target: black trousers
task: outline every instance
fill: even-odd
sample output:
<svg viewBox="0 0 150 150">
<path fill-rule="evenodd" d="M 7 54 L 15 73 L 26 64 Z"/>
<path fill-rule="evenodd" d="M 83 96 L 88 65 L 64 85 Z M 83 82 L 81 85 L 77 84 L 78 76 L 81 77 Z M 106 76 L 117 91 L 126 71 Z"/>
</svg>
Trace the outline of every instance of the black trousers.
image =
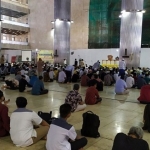
<svg viewBox="0 0 150 150">
<path fill-rule="evenodd" d="M 48 90 L 47 89 L 43 89 L 45 90 L 41 91 L 40 95 L 43 95 L 48 93 Z"/>
<path fill-rule="evenodd" d="M 71 82 L 72 71 L 71 73 L 71 71 L 67 71 L 66 69 L 65 73 L 66 72 L 67 79 L 66 82 Z"/>
<path fill-rule="evenodd" d="M 71 145 L 71 150 L 78 150 L 82 148 L 87 145 L 87 139 L 84 137 L 80 139 L 70 143 Z"/>
<path fill-rule="evenodd" d="M 50 79 L 50 82 L 53 82 L 53 79 Z"/>
<path fill-rule="evenodd" d="M 150 104 L 150 102 L 142 101 L 139 102 L 142 104 Z"/>
</svg>

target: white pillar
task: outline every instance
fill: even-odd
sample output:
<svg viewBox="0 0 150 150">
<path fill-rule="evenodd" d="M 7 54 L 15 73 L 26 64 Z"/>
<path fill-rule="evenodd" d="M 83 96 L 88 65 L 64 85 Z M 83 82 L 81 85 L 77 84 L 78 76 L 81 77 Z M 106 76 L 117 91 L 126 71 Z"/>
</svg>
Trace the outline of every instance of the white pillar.
<svg viewBox="0 0 150 150">
<path fill-rule="evenodd" d="M 55 57 L 55 62 L 59 63 L 63 63 L 64 59 L 68 60 L 67 61 L 67 64 L 69 64 L 70 56 L 70 29 L 71 21 L 70 23 L 71 17 L 71 0 L 55 0 L 54 3 L 54 16 L 55 20 L 54 27 L 54 51 L 56 51 L 57 49 L 58 57 Z"/>
<path fill-rule="evenodd" d="M 121 23 L 120 42 L 120 57 L 126 56 L 125 55 L 125 49 L 127 49 L 127 55 L 128 56 L 124 57 L 127 63 L 127 66 L 130 67 L 139 67 L 140 63 L 141 42 L 142 34 L 142 30 L 143 12 L 143 0 L 122 0 L 122 8 Z M 129 55 L 129 59 L 128 57 Z"/>
</svg>

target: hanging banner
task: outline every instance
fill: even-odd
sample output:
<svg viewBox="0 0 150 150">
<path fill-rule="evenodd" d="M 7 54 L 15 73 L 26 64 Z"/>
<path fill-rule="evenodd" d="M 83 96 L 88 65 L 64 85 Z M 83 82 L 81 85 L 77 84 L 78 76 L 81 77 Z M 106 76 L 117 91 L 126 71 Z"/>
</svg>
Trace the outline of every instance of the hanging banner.
<svg viewBox="0 0 150 150">
<path fill-rule="evenodd" d="M 54 51 L 52 50 L 39 50 L 37 53 L 37 59 L 41 58 L 44 62 L 54 63 Z"/>
</svg>

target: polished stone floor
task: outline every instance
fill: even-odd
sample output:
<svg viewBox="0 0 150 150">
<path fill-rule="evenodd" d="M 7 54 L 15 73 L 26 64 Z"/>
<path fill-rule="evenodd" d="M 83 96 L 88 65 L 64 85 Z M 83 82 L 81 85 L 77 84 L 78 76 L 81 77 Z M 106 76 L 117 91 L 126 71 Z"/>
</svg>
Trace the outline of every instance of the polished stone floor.
<svg viewBox="0 0 150 150">
<path fill-rule="evenodd" d="M 128 131 L 131 126 L 138 125 L 142 126 L 143 117 L 143 113 L 145 105 L 142 105 L 138 103 L 137 99 L 139 95 L 140 90 L 134 89 L 130 90 L 130 94 L 126 96 L 116 96 L 114 92 L 114 87 L 104 87 L 104 91 L 99 93 L 103 99 L 102 103 L 92 106 L 88 106 L 84 111 L 73 113 L 71 117 L 69 118 L 68 122 L 75 126 L 76 130 L 80 135 L 80 130 L 82 126 L 82 116 L 83 112 L 90 110 L 99 115 L 101 123 L 99 130 L 101 137 L 96 139 L 92 138 L 88 138 L 88 145 L 84 148 L 87 150 L 111 150 L 114 138 L 117 133 L 121 132 L 128 133 Z M 17 96 L 25 96 L 28 100 L 28 104 L 27 108 L 33 110 L 37 112 L 40 110 L 46 112 L 53 111 L 53 116 L 57 117 L 59 114 L 58 110 L 60 105 L 64 103 L 65 97 L 68 91 L 72 89 L 72 84 L 59 84 L 55 82 L 53 83 L 45 83 L 45 87 L 49 89 L 48 95 L 40 96 L 33 96 L 29 93 L 20 93 L 17 91 L 4 90 L 5 97 L 11 99 L 11 101 L 9 104 L 9 114 L 11 114 L 16 108 L 15 104 L 15 100 Z M 34 145 L 30 147 L 24 148 L 18 148 L 12 144 L 9 136 L 5 138 L 0 138 L 0 150 L 45 150 L 45 141 L 41 141 Z M 150 145 L 150 134 L 146 132 L 144 134 L 144 138 Z M 86 88 L 81 87 L 80 92 L 84 99 Z"/>
</svg>

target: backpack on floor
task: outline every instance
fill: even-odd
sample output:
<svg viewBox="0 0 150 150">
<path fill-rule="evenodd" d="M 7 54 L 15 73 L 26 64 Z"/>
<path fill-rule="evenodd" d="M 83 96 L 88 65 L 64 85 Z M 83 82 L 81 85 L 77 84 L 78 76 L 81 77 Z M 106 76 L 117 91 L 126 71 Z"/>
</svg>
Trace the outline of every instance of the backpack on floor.
<svg viewBox="0 0 150 150">
<path fill-rule="evenodd" d="M 83 136 L 96 138 L 100 137 L 100 133 L 98 131 L 100 125 L 100 121 L 99 116 L 98 116 L 91 111 L 86 111 L 88 112 L 83 113 L 83 123 L 81 131 L 81 135 Z"/>
<path fill-rule="evenodd" d="M 38 115 L 49 124 L 51 124 L 54 119 L 57 119 L 53 117 L 52 116 L 52 111 L 49 112 L 51 113 L 43 113 L 41 110 L 40 112 L 39 110 Z"/>
</svg>

